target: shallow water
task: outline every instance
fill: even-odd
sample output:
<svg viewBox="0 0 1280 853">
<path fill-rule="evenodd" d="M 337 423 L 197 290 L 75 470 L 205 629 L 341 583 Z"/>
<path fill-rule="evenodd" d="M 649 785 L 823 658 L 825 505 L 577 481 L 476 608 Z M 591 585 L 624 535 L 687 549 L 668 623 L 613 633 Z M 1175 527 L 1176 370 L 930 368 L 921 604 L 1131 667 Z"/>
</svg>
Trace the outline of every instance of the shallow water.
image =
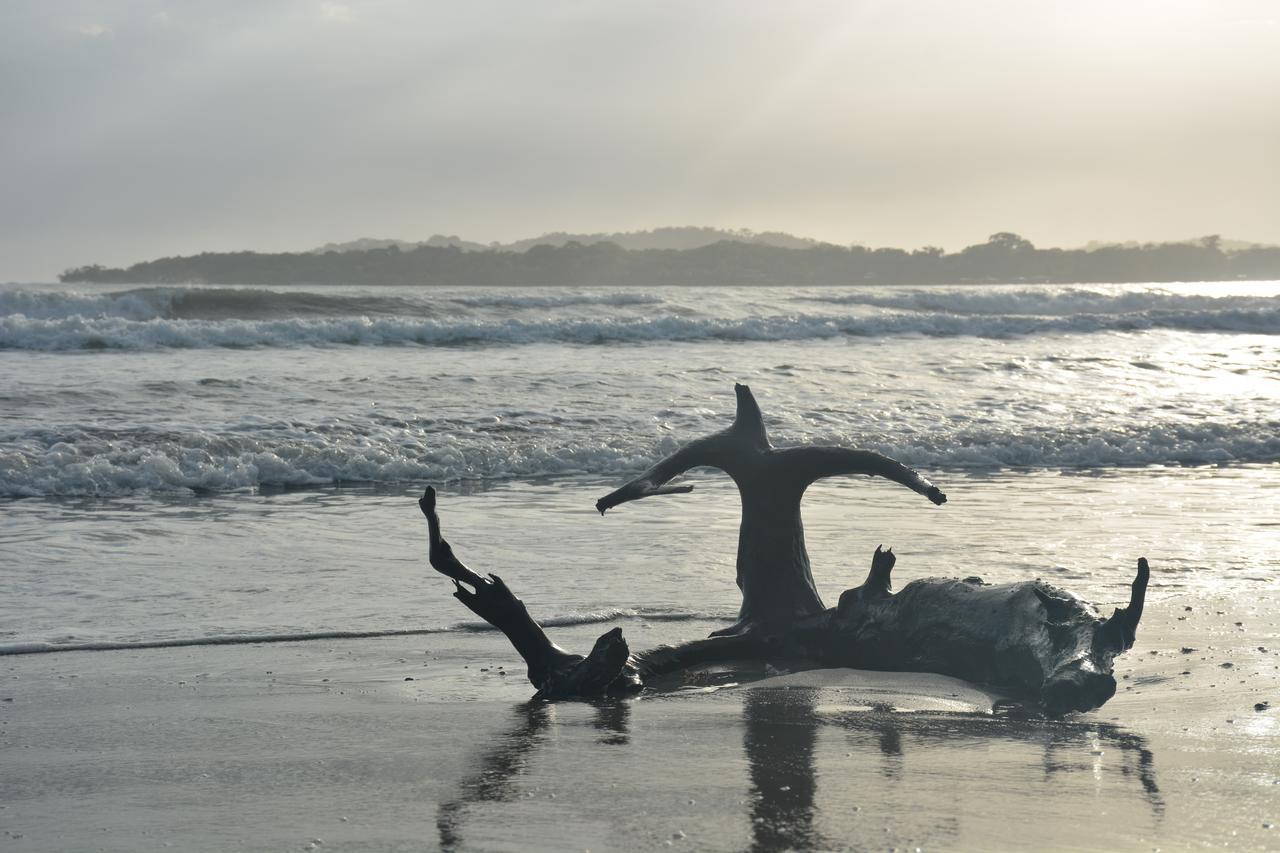
<svg viewBox="0 0 1280 853">
<path fill-rule="evenodd" d="M 1280 376 L 1280 285 L 1216 285 L 1183 289 L 1025 287 L 657 290 L 647 294 L 600 291 L 440 291 L 408 288 L 300 290 L 154 288 L 134 291 L 0 290 L 0 423 L 0 496 L 113 495 L 353 482 L 491 480 L 584 473 L 611 476 L 633 470 L 690 436 L 720 428 L 733 405 L 732 382 L 752 382 L 777 441 L 829 441 L 877 449 L 926 468 L 1061 468 L 1277 461 L 1280 456 L 1275 398 Z M 365 333 L 382 315 L 359 312 L 399 305 L 467 333 L 439 338 Z M 316 323 L 348 329 L 330 337 L 307 332 Z"/>
<path fill-rule="evenodd" d="M 3 529 L 5 548 L 21 557 L 5 568 L 11 594 L 0 602 L 0 651 L 102 642 L 127 643 L 301 635 L 320 632 L 455 631 L 482 627 L 446 593 L 452 588 L 425 563 L 425 525 L 416 506 L 416 487 L 303 490 L 201 497 L 137 496 L 107 499 L 32 499 L 8 504 Z M 895 547 L 897 585 L 918 577 L 980 575 L 993 583 L 1041 577 L 1098 603 L 1125 603 L 1137 556 L 1148 556 L 1155 572 L 1150 598 L 1221 593 L 1246 598 L 1279 589 L 1280 527 L 1269 507 L 1280 506 L 1280 476 L 1272 465 L 1124 470 L 1102 472 L 946 473 L 937 476 L 950 498 L 942 508 L 894 484 L 862 478 L 819 483 L 804 503 L 807 539 L 818 589 L 828 604 L 863 579 L 877 544 Z M 725 476 L 695 476 L 695 492 L 630 504 L 599 517 L 592 504 L 616 484 L 587 478 L 508 483 L 468 492 L 446 487 L 440 497 L 445 530 L 460 557 L 477 571 L 500 573 L 542 620 L 554 625 L 620 618 L 628 632 L 641 629 L 658 639 L 680 634 L 684 620 L 734 617 L 740 596 L 733 583 L 738 514 L 736 491 Z"/>
<path fill-rule="evenodd" d="M 1225 584 L 1242 594 L 1274 582 L 1280 466 L 1280 285 L 1028 286 L 610 291 L 383 288 L 143 288 L 11 285 L 0 289 L 0 544 L 9 594 L 0 604 L 0 643 L 156 642 L 247 635 L 449 628 L 461 621 L 423 591 L 420 520 L 411 497 L 427 483 L 444 484 L 446 515 L 476 566 L 505 572 L 546 617 L 569 621 L 620 608 L 651 616 L 730 615 L 737 606 L 732 569 L 737 499 L 723 476 L 695 474 L 695 495 L 631 504 L 599 520 L 592 501 L 685 440 L 723 427 L 732 416 L 734 380 L 752 383 L 775 443 L 828 442 L 881 450 L 920 468 L 951 493 L 944 509 L 885 482 L 828 481 L 814 486 L 805 506 L 810 548 L 828 601 L 859 575 L 876 543 L 895 544 L 902 575 L 976 573 L 1001 581 L 1040 574 L 1115 599 L 1141 553 L 1172 583 Z M 420 330 L 397 338 L 386 324 Z"/>
</svg>

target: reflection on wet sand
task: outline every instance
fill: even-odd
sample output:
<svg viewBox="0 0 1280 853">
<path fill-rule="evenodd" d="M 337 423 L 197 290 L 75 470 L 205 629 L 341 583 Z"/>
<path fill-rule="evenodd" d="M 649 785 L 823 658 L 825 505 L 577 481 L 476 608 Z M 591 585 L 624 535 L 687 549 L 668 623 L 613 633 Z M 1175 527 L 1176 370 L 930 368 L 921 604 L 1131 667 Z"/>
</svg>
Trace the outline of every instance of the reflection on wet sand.
<svg viewBox="0 0 1280 853">
<path fill-rule="evenodd" d="M 744 701 L 744 749 L 748 763 L 752 797 L 750 809 L 752 849 L 758 851 L 823 847 L 822 838 L 815 825 L 818 776 L 815 767 L 815 748 L 822 726 L 835 726 L 853 740 L 874 743 L 882 761 L 881 772 L 886 778 L 898 780 L 909 770 L 910 750 L 935 744 L 956 748 L 999 740 L 1031 745 L 1042 743 L 1045 778 L 1094 768 L 1062 756 L 1086 754 L 1096 757 L 1113 750 L 1120 754 L 1122 778 L 1137 777 L 1153 813 L 1160 818 L 1165 806 L 1156 780 L 1153 754 L 1143 738 L 1112 725 L 1088 721 L 1051 721 L 1038 718 L 952 714 L 897 713 L 886 708 L 832 713 L 818 711 L 818 689 L 747 689 Z M 954 840 L 960 829 L 954 821 L 938 820 L 933 826 Z"/>
<path fill-rule="evenodd" d="M 529 701 L 516 706 L 513 711 L 514 722 L 511 728 L 494 742 L 479 758 L 477 771 L 458 785 L 460 797 L 441 804 L 437 816 L 437 827 L 442 851 L 462 849 L 462 826 L 467 806 L 478 803 L 508 801 L 515 798 L 513 779 L 525 770 L 532 755 L 547 736 L 553 705 L 540 701 Z M 629 741 L 630 702 L 620 699 L 602 699 L 592 703 L 597 710 L 591 725 L 602 733 L 597 742 L 603 745 L 626 745 Z"/>
<path fill-rule="evenodd" d="M 480 755 L 477 772 L 457 785 L 461 793 L 459 798 L 441 804 L 436 817 L 441 849 L 445 851 L 460 849 L 462 845 L 461 830 L 466 806 L 473 803 L 508 801 L 514 797 L 512 779 L 525 768 L 532 753 L 545 737 L 550 719 L 551 706 L 542 702 L 529 701 L 515 707 L 513 727 L 498 738 L 494 744 Z"/>
<path fill-rule="evenodd" d="M 630 742 L 629 727 L 631 708 L 629 700 L 616 699 L 600 699 L 592 702 L 596 709 L 596 714 L 592 726 L 601 732 L 598 743 L 606 745 L 623 746 Z"/>
<path fill-rule="evenodd" d="M 820 721 L 816 712 L 816 701 L 812 690 L 748 690 L 744 702 L 744 749 L 748 763 L 751 789 L 750 810 L 752 850 L 816 849 L 825 846 L 813 827 L 817 784 L 814 768 L 814 752 Z"/>
<path fill-rule="evenodd" d="M 1026 716 L 895 712 L 888 708 L 845 710 L 833 704 L 830 692 L 806 688 L 759 688 L 742 690 L 743 753 L 746 760 L 750 849 L 757 851 L 825 848 L 838 839 L 825 839 L 819 825 L 835 816 L 820 813 L 818 760 L 834 759 L 835 750 L 817 748 L 824 732 L 836 733 L 857 750 L 845 756 L 880 756 L 879 775 L 898 782 L 911 773 L 913 752 L 925 761 L 936 760 L 936 748 L 960 751 L 1003 743 L 1041 748 L 1041 762 L 1046 780 L 1088 772 L 1101 779 L 1103 754 L 1111 755 L 1105 766 L 1122 780 L 1136 779 L 1155 818 L 1162 819 L 1165 805 L 1157 783 L 1153 753 L 1144 738 L 1113 725 L 1089 720 L 1048 720 Z M 524 772 L 541 746 L 552 739 L 553 705 L 530 701 L 514 708 L 512 726 L 477 757 L 475 772 L 458 784 L 459 796 L 439 806 L 437 821 L 441 850 L 463 849 L 463 825 L 468 805 L 514 800 L 514 778 Z M 599 732 L 594 742 L 600 747 L 631 746 L 630 720 L 633 710 L 630 700 L 597 701 L 591 726 Z M 933 842 L 959 842 L 963 833 L 957 815 L 933 814 L 929 827 Z M 830 779 L 833 794 L 848 798 L 848 779 Z M 857 811 L 856 801 L 832 804 L 843 812 Z M 670 748 L 657 734 L 653 742 L 639 747 Z"/>
<path fill-rule="evenodd" d="M 901 772 L 903 756 L 902 736 L 923 744 L 934 743 L 963 747 L 966 742 L 1012 741 L 1026 745 L 1042 744 L 1042 764 L 1046 778 L 1079 771 L 1096 772 L 1095 765 L 1060 757 L 1085 753 L 1096 758 L 1114 749 L 1121 758 L 1120 775 L 1125 778 L 1136 776 L 1151 810 L 1159 817 L 1165 806 L 1156 779 L 1153 754 L 1144 738 L 1113 725 L 1089 720 L 1047 720 L 1042 718 L 997 716 L 849 712 L 836 715 L 826 721 L 845 729 L 852 738 L 875 737 L 885 760 L 884 774 L 890 777 Z"/>
</svg>

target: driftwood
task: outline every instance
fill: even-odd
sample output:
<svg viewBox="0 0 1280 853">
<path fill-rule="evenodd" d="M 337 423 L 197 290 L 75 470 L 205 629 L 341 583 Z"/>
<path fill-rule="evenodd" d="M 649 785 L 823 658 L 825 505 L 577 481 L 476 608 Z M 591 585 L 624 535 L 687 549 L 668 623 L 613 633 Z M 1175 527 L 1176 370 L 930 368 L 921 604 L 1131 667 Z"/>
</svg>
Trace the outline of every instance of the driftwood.
<svg viewBox="0 0 1280 853">
<path fill-rule="evenodd" d="M 805 489 L 817 479 L 844 474 L 870 474 L 893 480 L 942 505 L 947 496 L 917 472 L 877 453 L 834 447 L 773 448 L 768 440 L 760 410 L 747 385 L 737 385 L 737 416 L 729 429 L 690 443 L 597 503 L 599 512 L 648 496 L 690 492 L 692 485 L 668 486 L 669 481 L 693 467 L 713 467 L 727 472 L 739 487 L 743 510 L 737 559 L 737 581 L 743 596 L 738 622 L 706 639 L 632 654 L 618 627 L 603 634 L 586 657 L 556 646 L 496 574 L 483 577 L 459 562 L 441 532 L 434 489 L 428 487 L 419 504 L 429 524 L 431 566 L 455 581 L 455 596 L 475 614 L 503 632 L 525 660 L 539 699 L 586 698 L 632 693 L 670 674 L 712 664 L 773 659 L 808 668 L 835 666 L 938 673 L 995 686 L 1036 701 L 1049 716 L 1094 709 L 1115 694 L 1112 660 L 1133 645 L 1149 576 L 1147 561 L 1140 558 L 1129 604 L 1104 621 L 1090 605 L 1042 581 L 989 586 L 978 578 L 915 580 L 896 594 L 891 592 L 892 551 L 877 548 L 865 583 L 842 594 L 837 607 L 826 609 L 814 587 L 799 509 Z"/>
</svg>

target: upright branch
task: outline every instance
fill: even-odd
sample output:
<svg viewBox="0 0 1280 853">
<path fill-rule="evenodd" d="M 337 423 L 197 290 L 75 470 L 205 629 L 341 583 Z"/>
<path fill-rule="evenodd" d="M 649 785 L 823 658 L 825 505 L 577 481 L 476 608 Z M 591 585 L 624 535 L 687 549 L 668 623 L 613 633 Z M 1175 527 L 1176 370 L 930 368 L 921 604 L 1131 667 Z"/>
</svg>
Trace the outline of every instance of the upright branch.
<svg viewBox="0 0 1280 853">
<path fill-rule="evenodd" d="M 770 632 L 785 628 L 797 620 L 824 611 L 824 606 L 816 590 L 805 545 L 800 505 L 805 490 L 815 481 L 830 476 L 860 474 L 884 477 L 907 487 L 940 505 L 946 501 L 945 495 L 927 479 L 901 463 L 871 451 L 822 446 L 775 449 L 769 441 L 761 410 L 748 386 L 736 384 L 737 408 L 734 424 L 724 430 L 690 442 L 630 482 L 599 500 L 595 506 L 601 513 L 626 502 L 657 495 L 689 492 L 692 485 L 667 486 L 669 481 L 695 467 L 712 467 L 726 472 L 738 485 L 742 506 L 737 561 L 737 582 L 744 596 L 737 624 L 721 633 L 734 634 L 763 629 Z"/>
<path fill-rule="evenodd" d="M 1138 560 L 1138 572 L 1131 586 L 1130 604 L 1124 608 L 1117 608 L 1110 617 L 1097 630 L 1094 643 L 1098 650 L 1108 649 L 1113 655 L 1130 649 L 1136 640 L 1136 628 L 1142 616 L 1150 573 L 1149 565 L 1145 557 Z"/>
</svg>

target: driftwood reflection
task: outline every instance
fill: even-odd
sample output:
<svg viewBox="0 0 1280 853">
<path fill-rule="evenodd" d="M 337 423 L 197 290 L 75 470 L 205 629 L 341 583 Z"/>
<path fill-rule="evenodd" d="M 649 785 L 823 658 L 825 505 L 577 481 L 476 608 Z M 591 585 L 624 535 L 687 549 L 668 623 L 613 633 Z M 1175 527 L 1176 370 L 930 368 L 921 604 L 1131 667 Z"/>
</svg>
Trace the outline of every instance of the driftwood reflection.
<svg viewBox="0 0 1280 853">
<path fill-rule="evenodd" d="M 911 742 L 958 746 L 970 741 L 1007 740 L 1030 746 L 1041 744 L 1045 778 L 1095 769 L 1094 761 L 1084 760 L 1118 753 L 1120 775 L 1126 778 L 1136 777 L 1154 814 L 1162 816 L 1165 804 L 1157 782 L 1153 753 L 1144 737 L 1111 724 L 1087 720 L 1047 720 L 1038 717 L 920 714 L 881 712 L 849 712 L 828 718 L 829 722 L 842 728 L 855 740 L 874 739 L 884 759 L 883 773 L 893 778 L 901 774 L 904 760 L 904 737 Z"/>
<path fill-rule="evenodd" d="M 1163 816 L 1164 804 L 1157 781 L 1153 753 L 1144 738 L 1113 725 L 1089 720 L 1053 721 L 1030 717 L 895 712 L 888 709 L 837 711 L 819 710 L 817 701 L 839 699 L 816 688 L 750 688 L 743 690 L 743 749 L 748 768 L 750 850 L 821 849 L 830 845 L 816 826 L 819 781 L 816 766 L 819 736 L 824 731 L 840 733 L 860 748 L 857 754 L 880 755 L 880 774 L 891 780 L 902 779 L 911 769 L 912 750 L 926 751 L 929 746 L 963 748 L 977 742 L 1006 741 L 1042 749 L 1042 766 L 1046 778 L 1099 771 L 1102 758 L 1125 779 L 1135 778 L 1156 818 Z M 534 700 L 514 707 L 511 727 L 478 756 L 475 772 L 458 784 L 459 797 L 438 806 L 437 823 L 441 850 L 452 851 L 464 848 L 462 833 L 467 808 L 473 804 L 506 802 L 517 798 L 516 778 L 523 773 L 550 733 L 554 705 Z M 599 732 L 595 742 L 603 748 L 630 744 L 631 700 L 619 699 L 596 701 L 591 725 Z M 945 821 L 937 827 L 950 836 L 959 831 L 958 826 Z M 584 762 L 599 757 L 583 755 Z"/>
<path fill-rule="evenodd" d="M 823 839 L 815 824 L 818 779 L 815 767 L 815 747 L 823 725 L 843 730 L 854 742 L 872 744 L 881 757 L 881 774 L 890 779 L 900 779 L 909 767 L 911 748 L 930 745 L 961 747 L 973 742 L 1011 741 L 1032 747 L 1042 744 L 1045 778 L 1096 769 L 1088 759 L 1118 752 L 1121 777 L 1136 777 L 1156 818 L 1163 816 L 1164 804 L 1157 782 L 1153 754 L 1144 738 L 1113 725 L 1089 721 L 1050 721 L 1039 718 L 946 714 L 897 713 L 886 708 L 830 714 L 817 711 L 818 689 L 747 689 L 744 701 L 744 743 L 751 787 L 751 850 L 758 851 L 823 848 Z M 958 825 L 943 822 L 934 826 L 958 831 Z M 1107 763 L 1114 766 L 1114 754 Z"/>
<path fill-rule="evenodd" d="M 1143 737 L 1109 724 L 1093 724 L 1081 723 L 1074 725 L 1074 737 L 1051 737 L 1046 739 L 1043 760 L 1046 778 L 1058 773 L 1092 769 L 1078 760 L 1073 761 L 1068 757 L 1061 758 L 1057 755 L 1068 743 L 1073 746 L 1072 754 L 1078 755 L 1079 740 L 1092 741 L 1098 748 L 1090 752 L 1107 754 L 1112 747 L 1120 752 L 1121 772 L 1126 778 L 1136 776 L 1144 791 L 1145 796 L 1158 816 L 1163 814 L 1164 804 L 1156 779 L 1153 753 Z"/>
<path fill-rule="evenodd" d="M 618 698 L 616 699 L 601 699 L 592 703 L 595 707 L 595 716 L 591 725 L 601 733 L 597 740 L 599 744 L 619 746 L 628 744 L 630 740 L 629 729 L 631 706 L 629 700 Z"/>
<path fill-rule="evenodd" d="M 478 770 L 459 784 L 460 797 L 441 804 L 436 815 L 441 851 L 462 850 L 462 829 L 466 808 L 473 804 L 511 801 L 516 795 L 514 781 L 526 768 L 532 756 L 545 739 L 551 722 L 553 705 L 540 701 L 529 701 L 516 706 L 513 711 L 513 724 L 478 758 Z M 591 725 L 601 733 L 597 742 L 604 745 L 626 745 L 629 741 L 630 703 L 624 700 L 601 700 L 594 703 L 596 713 Z"/>
<path fill-rule="evenodd" d="M 744 702 L 744 750 L 748 761 L 751 790 L 750 811 L 753 851 L 825 848 L 814 827 L 817 781 L 814 769 L 814 753 L 820 721 L 817 715 L 815 690 L 748 690 Z"/>
<path fill-rule="evenodd" d="M 437 816 L 437 827 L 442 851 L 458 850 L 462 844 L 461 831 L 465 807 L 474 803 L 509 801 L 514 797 L 513 780 L 526 767 L 531 755 L 545 738 L 550 719 L 551 706 L 538 700 L 519 704 L 514 710 L 514 723 L 479 759 L 477 772 L 459 784 L 460 798 L 440 804 Z"/>
</svg>

